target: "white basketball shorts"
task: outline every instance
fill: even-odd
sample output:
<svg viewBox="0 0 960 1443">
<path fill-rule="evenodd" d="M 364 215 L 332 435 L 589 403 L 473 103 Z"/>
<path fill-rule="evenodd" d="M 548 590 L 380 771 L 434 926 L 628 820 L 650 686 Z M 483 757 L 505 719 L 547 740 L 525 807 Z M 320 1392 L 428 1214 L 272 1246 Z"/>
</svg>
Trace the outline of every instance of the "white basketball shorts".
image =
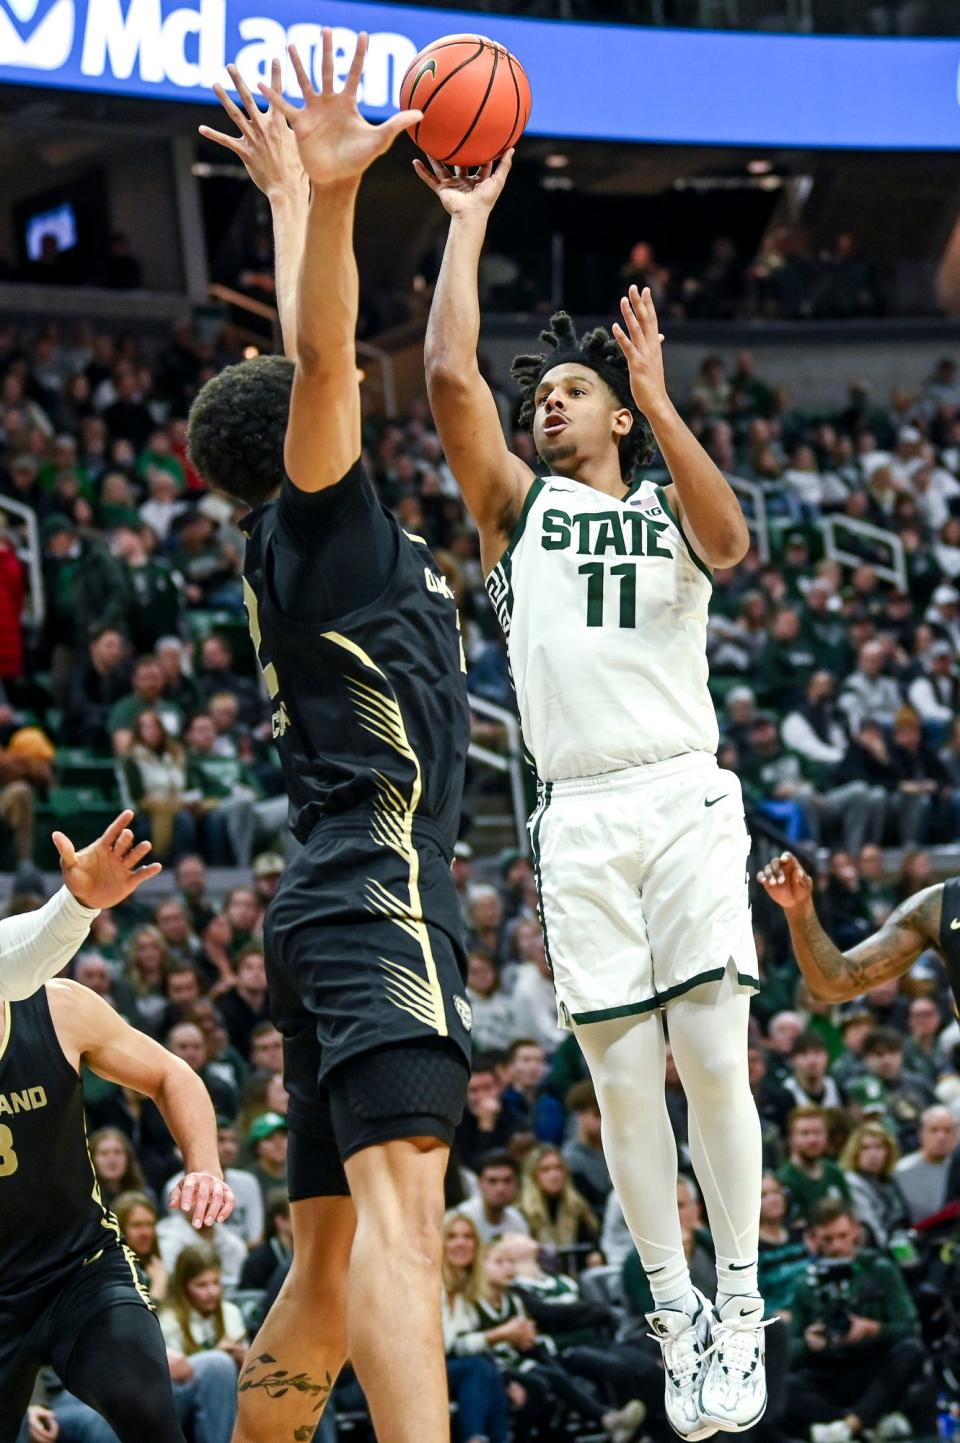
<svg viewBox="0 0 960 1443">
<path fill-rule="evenodd" d="M 584 779 L 540 784 L 540 800 L 528 823 L 538 882 L 547 955 L 553 970 L 561 1027 L 624 1017 L 656 1009 L 701 984 L 720 980 L 729 968 L 742 988 L 758 990 L 758 964 L 747 892 L 748 840 L 739 778 L 706 753 L 688 753 L 669 760 Z"/>
</svg>

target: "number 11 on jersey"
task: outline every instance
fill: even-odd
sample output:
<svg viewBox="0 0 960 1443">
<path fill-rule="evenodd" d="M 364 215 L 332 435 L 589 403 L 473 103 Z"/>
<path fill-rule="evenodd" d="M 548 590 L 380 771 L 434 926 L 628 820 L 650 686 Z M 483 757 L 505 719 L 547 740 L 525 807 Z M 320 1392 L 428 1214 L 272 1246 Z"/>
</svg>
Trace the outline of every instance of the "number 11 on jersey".
<svg viewBox="0 0 960 1443">
<path fill-rule="evenodd" d="M 636 562 L 626 562 L 610 568 L 609 576 L 619 578 L 619 628 L 633 630 L 636 626 Z M 602 562 L 591 562 L 580 566 L 577 573 L 587 577 L 587 627 L 601 627 L 604 623 L 604 597 L 606 568 Z"/>
</svg>

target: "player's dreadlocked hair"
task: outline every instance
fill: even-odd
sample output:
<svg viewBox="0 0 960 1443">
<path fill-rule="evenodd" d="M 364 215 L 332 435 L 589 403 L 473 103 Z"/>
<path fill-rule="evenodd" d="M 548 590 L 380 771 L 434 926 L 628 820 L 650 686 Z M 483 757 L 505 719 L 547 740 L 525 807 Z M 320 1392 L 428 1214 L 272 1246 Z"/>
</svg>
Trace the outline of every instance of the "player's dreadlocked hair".
<svg viewBox="0 0 960 1443">
<path fill-rule="evenodd" d="M 262 356 L 227 367 L 203 386 L 191 406 L 188 422 L 188 449 L 194 465 L 210 486 L 255 508 L 280 488 L 284 475 L 284 444 L 294 372 L 293 362 L 279 355 Z"/>
<path fill-rule="evenodd" d="M 573 321 L 565 310 L 552 314 L 549 328 L 541 332 L 540 339 L 550 348 L 550 352 L 517 356 L 512 362 L 511 375 L 521 391 L 522 399 L 519 421 L 522 426 L 532 427 L 535 410 L 535 393 L 544 374 L 555 366 L 570 362 L 579 363 L 596 373 L 608 386 L 622 407 L 629 409 L 634 419 L 633 428 L 618 442 L 622 477 L 629 478 L 637 467 L 649 463 L 654 454 L 651 432 L 631 393 L 627 361 L 617 342 L 604 327 L 597 327 L 578 338 Z"/>
</svg>

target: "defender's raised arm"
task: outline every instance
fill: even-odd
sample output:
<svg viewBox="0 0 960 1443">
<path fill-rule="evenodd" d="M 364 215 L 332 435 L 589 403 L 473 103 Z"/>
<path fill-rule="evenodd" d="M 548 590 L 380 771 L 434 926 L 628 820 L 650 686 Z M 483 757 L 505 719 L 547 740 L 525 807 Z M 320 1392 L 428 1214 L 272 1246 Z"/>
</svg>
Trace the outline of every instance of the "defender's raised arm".
<svg viewBox="0 0 960 1443">
<path fill-rule="evenodd" d="M 845 1002 L 884 982 L 903 976 L 924 951 L 939 944 L 943 886 L 930 887 L 901 903 L 877 932 L 843 954 L 824 932 L 814 906 L 812 881 L 795 856 L 787 851 L 767 864 L 757 876 L 770 897 L 784 909 L 798 963 L 814 995 L 824 1001 Z"/>
<path fill-rule="evenodd" d="M 361 450 L 360 398 L 355 359 L 355 337 L 359 300 L 359 282 L 352 241 L 356 199 L 363 173 L 422 113 L 405 110 L 376 127 L 362 118 L 356 101 L 367 46 L 367 35 L 360 35 L 343 91 L 334 92 L 334 42 L 332 29 L 324 29 L 321 88 L 315 90 L 294 46 L 289 51 L 305 103 L 300 109 L 287 103 L 276 85 L 259 87 L 292 126 L 301 162 L 312 189 L 297 290 L 296 321 L 296 365 L 285 448 L 286 473 L 299 489 L 312 493 L 338 483 L 357 459 Z"/>
<path fill-rule="evenodd" d="M 297 280 L 303 250 L 310 191 L 309 182 L 301 161 L 294 133 L 281 109 L 272 103 L 262 112 L 235 65 L 226 67 L 245 108 L 239 109 L 220 84 L 212 87 L 221 104 L 240 132 L 239 136 L 230 136 L 202 124 L 198 130 L 206 138 L 236 153 L 241 159 L 252 181 L 269 200 L 274 232 L 276 298 L 285 356 L 296 361 L 296 310 Z M 271 65 L 271 86 L 277 92 L 281 86 L 281 63 L 275 59 Z"/>
</svg>

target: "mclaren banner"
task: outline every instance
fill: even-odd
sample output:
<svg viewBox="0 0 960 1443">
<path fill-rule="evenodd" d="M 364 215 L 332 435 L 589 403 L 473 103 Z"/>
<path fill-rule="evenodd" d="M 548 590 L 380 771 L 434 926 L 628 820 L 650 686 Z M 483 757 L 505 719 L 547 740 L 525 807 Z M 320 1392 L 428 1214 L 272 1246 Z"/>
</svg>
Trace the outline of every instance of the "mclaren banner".
<svg viewBox="0 0 960 1443">
<path fill-rule="evenodd" d="M 223 67 L 233 60 L 250 83 L 264 76 L 270 60 L 293 42 L 314 72 L 319 64 L 321 25 L 333 25 L 343 72 L 360 29 L 372 36 L 360 100 L 370 118 L 383 118 L 396 106 L 400 80 L 413 54 L 440 34 L 476 31 L 479 24 L 518 55 L 530 75 L 534 99 L 531 132 L 559 137 L 613 139 L 645 142 L 937 150 L 960 148 L 959 41 L 935 39 L 871 39 L 684 31 L 532 20 L 343 0 L 142 0 L 0 0 L 0 82 L 196 102 L 210 101 L 210 87 L 217 79 L 229 86 Z M 290 72 L 284 87 L 296 96 Z"/>
</svg>

